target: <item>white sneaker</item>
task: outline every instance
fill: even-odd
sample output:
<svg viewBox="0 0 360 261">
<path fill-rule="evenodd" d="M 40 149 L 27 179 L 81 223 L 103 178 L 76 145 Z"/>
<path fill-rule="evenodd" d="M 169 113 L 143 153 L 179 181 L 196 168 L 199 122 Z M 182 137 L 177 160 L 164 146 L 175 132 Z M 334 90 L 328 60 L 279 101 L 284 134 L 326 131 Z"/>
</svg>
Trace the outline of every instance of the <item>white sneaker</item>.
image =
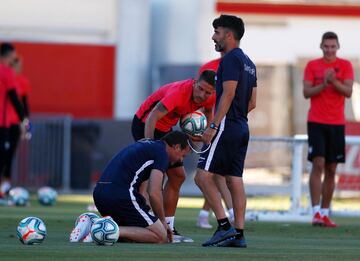
<svg viewBox="0 0 360 261">
<path fill-rule="evenodd" d="M 211 229 L 213 227 L 209 222 L 209 221 L 208 217 L 204 216 L 199 216 L 197 221 L 196 226 L 202 228 L 207 229 Z"/>
<path fill-rule="evenodd" d="M 79 221 L 76 226 L 72 231 L 69 238 L 70 242 L 79 242 L 83 240 L 90 232 L 92 224 L 90 217 L 86 215 L 82 215 L 78 217 Z"/>
<path fill-rule="evenodd" d="M 173 242 L 171 243 L 191 243 L 195 241 L 191 238 L 186 236 L 184 236 L 178 233 L 176 229 L 174 227 L 173 232 Z"/>
<path fill-rule="evenodd" d="M 91 234 L 90 232 L 83 240 L 84 243 L 92 243 L 93 241 Z"/>
</svg>

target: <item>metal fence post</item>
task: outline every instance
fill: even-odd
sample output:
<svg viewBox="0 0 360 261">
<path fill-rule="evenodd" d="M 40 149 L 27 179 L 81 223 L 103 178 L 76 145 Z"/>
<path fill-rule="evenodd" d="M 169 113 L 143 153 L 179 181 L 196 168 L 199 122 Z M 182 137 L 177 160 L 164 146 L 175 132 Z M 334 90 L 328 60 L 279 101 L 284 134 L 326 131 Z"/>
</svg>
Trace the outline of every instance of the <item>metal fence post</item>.
<svg viewBox="0 0 360 261">
<path fill-rule="evenodd" d="M 303 164 L 303 153 L 304 141 L 308 139 L 306 135 L 295 135 L 293 143 L 293 152 L 291 176 L 291 201 L 290 212 L 293 214 L 300 214 L 301 210 L 301 195 Z"/>
<path fill-rule="evenodd" d="M 62 189 L 64 193 L 70 192 L 70 181 L 71 153 L 71 117 L 66 117 L 64 120 L 64 132 L 63 153 L 63 164 L 62 185 Z"/>
</svg>

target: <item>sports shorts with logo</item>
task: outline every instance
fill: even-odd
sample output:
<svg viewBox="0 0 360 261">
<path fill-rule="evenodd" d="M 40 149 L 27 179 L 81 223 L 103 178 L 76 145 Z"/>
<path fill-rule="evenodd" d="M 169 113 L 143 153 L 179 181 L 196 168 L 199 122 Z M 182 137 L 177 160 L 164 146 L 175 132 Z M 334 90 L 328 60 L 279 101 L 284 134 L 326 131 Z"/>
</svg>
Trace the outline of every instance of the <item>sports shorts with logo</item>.
<svg viewBox="0 0 360 261">
<path fill-rule="evenodd" d="M 323 124 L 311 122 L 308 122 L 307 126 L 308 130 L 308 145 L 309 143 L 308 152 L 308 160 L 311 161 L 315 157 L 324 157 L 326 163 L 341 163 L 345 162 L 345 125 L 337 125 Z"/>
<path fill-rule="evenodd" d="M 249 139 L 249 131 L 247 122 L 239 120 L 227 120 L 224 118 L 220 125 L 216 135 L 212 141 L 211 148 L 200 156 L 198 162 L 198 168 L 214 173 L 225 176 L 226 175 L 242 177 L 244 165 Z"/>
<path fill-rule="evenodd" d="M 143 196 L 136 191 L 131 191 L 116 184 L 110 183 L 99 183 L 96 186 L 93 193 L 94 202 L 99 212 L 103 216 L 111 216 L 119 226 L 126 226 L 147 227 L 155 223 L 158 219 L 152 212 L 150 207 L 146 203 L 146 201 Z"/>
</svg>

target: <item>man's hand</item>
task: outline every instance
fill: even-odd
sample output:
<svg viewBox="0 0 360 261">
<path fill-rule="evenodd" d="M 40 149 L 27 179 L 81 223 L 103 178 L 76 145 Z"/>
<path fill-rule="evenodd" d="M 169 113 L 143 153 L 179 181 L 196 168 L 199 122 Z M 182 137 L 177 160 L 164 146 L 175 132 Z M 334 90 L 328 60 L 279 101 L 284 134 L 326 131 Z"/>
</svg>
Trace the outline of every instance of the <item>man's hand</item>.
<svg viewBox="0 0 360 261">
<path fill-rule="evenodd" d="M 203 140 L 202 141 L 202 136 L 195 136 L 189 135 L 189 138 L 194 142 L 202 142 Z"/>
<path fill-rule="evenodd" d="M 166 221 L 163 221 L 162 223 L 164 227 L 167 232 L 168 241 L 171 243 L 173 242 L 173 232 L 170 228 L 168 224 L 167 225 Z"/>
<path fill-rule="evenodd" d="M 324 83 L 326 87 L 329 83 L 334 81 L 335 79 L 336 81 L 336 73 L 334 69 L 332 68 L 330 68 L 325 71 L 324 79 Z"/>
<path fill-rule="evenodd" d="M 24 119 L 20 124 L 20 128 L 21 138 L 23 139 L 30 140 L 32 136 L 31 131 L 31 124 L 28 118 L 24 118 Z"/>
<path fill-rule="evenodd" d="M 207 128 L 202 136 L 202 140 L 206 145 L 210 144 L 210 143 L 214 137 L 217 131 L 217 130 L 211 128 Z"/>
</svg>

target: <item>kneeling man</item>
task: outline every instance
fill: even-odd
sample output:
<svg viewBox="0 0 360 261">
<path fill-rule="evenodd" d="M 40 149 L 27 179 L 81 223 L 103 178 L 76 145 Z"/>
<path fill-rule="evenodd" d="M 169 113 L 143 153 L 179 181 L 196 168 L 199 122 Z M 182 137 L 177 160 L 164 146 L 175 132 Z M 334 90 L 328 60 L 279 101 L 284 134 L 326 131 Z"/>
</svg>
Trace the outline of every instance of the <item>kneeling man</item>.
<svg viewBox="0 0 360 261">
<path fill-rule="evenodd" d="M 111 216 L 119 226 L 120 232 L 119 238 L 141 243 L 161 243 L 172 242 L 172 232 L 165 220 L 163 201 L 163 177 L 169 165 L 181 161 L 190 151 L 188 144 L 188 136 L 181 132 L 175 131 L 167 134 L 160 140 L 155 140 L 143 139 L 121 150 L 108 164 L 94 189 L 93 196 L 96 207 L 102 216 Z M 148 180 L 147 192 L 148 192 L 151 206 L 147 205 L 143 196 L 139 193 L 139 189 L 142 183 Z"/>
</svg>

